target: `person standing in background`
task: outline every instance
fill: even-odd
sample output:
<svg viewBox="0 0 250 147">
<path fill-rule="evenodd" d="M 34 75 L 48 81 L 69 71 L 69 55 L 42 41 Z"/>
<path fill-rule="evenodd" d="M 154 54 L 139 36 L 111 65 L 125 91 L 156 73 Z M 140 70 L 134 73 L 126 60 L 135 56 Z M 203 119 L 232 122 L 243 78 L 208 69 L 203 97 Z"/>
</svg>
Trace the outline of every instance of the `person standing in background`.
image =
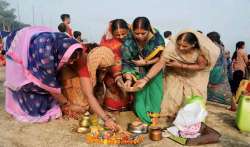
<svg viewBox="0 0 250 147">
<path fill-rule="evenodd" d="M 235 95 L 241 81 L 241 80 L 245 78 L 246 74 L 246 68 L 248 61 L 247 52 L 246 54 L 245 47 L 245 43 L 244 41 L 240 41 L 236 43 L 236 49 L 232 57 L 233 76 L 232 91 L 234 95 Z"/>
<path fill-rule="evenodd" d="M 81 36 L 81 32 L 79 31 L 74 31 L 73 35 L 75 39 L 79 42 L 82 42 Z"/>
<path fill-rule="evenodd" d="M 228 79 L 231 87 L 232 85 L 233 78 L 232 63 L 230 55 L 230 51 L 228 50 L 226 50 L 225 53 L 225 55 L 224 55 L 226 59 L 227 67 L 227 71 Z"/>
<path fill-rule="evenodd" d="M 225 52 L 225 48 L 223 43 L 221 40 L 220 34 L 217 32 L 211 32 L 207 34 L 207 37 L 220 49 L 220 53 L 215 65 L 213 69 L 211 70 L 209 79 L 208 88 L 208 100 L 211 101 L 223 104 L 230 105 L 232 97 L 232 95 L 230 85 L 228 80 L 227 61 L 226 63 Z M 234 105 L 231 106 L 234 107 Z"/>
<path fill-rule="evenodd" d="M 165 40 L 164 38 L 165 45 L 167 45 L 169 41 L 171 36 L 172 36 L 172 32 L 170 31 L 166 31 L 164 32 L 164 36 Z"/>
<path fill-rule="evenodd" d="M 61 17 L 62 22 L 66 25 L 66 31 L 69 35 L 69 36 L 73 37 L 73 31 L 70 25 L 71 21 L 70 15 L 68 14 L 62 14 Z"/>
</svg>

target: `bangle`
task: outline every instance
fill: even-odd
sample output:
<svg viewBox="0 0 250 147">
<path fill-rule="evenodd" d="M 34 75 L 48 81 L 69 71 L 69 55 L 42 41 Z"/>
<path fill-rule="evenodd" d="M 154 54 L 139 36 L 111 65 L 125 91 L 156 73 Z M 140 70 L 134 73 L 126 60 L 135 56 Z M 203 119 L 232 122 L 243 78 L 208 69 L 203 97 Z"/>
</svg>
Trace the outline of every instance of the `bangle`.
<svg viewBox="0 0 250 147">
<path fill-rule="evenodd" d="M 105 115 L 104 119 L 103 117 L 104 122 L 108 121 L 108 120 L 112 119 L 109 115 Z"/>
<path fill-rule="evenodd" d="M 148 79 L 144 77 L 143 80 L 145 80 L 146 82 L 150 81 Z"/>
<path fill-rule="evenodd" d="M 146 77 L 150 80 L 152 79 L 150 77 L 146 75 L 145 77 Z"/>
<path fill-rule="evenodd" d="M 150 79 L 147 75 L 145 76 L 144 77 L 144 78 L 147 82 L 151 80 Z"/>
</svg>

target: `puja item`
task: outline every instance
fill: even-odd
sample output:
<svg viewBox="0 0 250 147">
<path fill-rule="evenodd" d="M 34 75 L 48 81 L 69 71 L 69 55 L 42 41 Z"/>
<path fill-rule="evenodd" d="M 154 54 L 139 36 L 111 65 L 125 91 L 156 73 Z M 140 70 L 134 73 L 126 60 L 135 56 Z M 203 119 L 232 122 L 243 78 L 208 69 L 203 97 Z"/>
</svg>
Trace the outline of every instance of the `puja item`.
<svg viewBox="0 0 250 147">
<path fill-rule="evenodd" d="M 86 134 L 86 132 L 87 134 L 90 130 L 89 126 L 90 128 L 90 119 L 89 112 L 86 112 L 82 118 L 79 122 L 79 127 L 77 128 L 77 132 L 80 133 Z"/>
<path fill-rule="evenodd" d="M 160 114 L 159 113 L 155 113 L 149 112 L 151 113 L 148 113 L 151 118 L 152 124 L 149 126 L 156 127 L 157 127 L 158 123 L 159 124 L 158 120 L 159 121 Z"/>
<path fill-rule="evenodd" d="M 90 126 L 90 119 L 89 112 L 86 112 L 82 118 L 79 122 L 79 126 L 89 128 Z"/>
<path fill-rule="evenodd" d="M 85 134 L 89 132 L 90 131 L 89 128 L 83 127 L 78 127 L 76 131 L 78 132 L 76 133 L 80 133 Z"/>
<path fill-rule="evenodd" d="M 144 141 L 144 137 L 140 135 L 133 135 L 133 134 L 128 136 L 126 133 L 115 133 L 111 135 L 109 131 L 104 131 L 103 133 L 99 134 L 99 136 L 96 136 L 90 133 L 85 136 L 86 141 L 90 144 L 90 143 L 105 144 L 111 144 L 116 145 L 120 144 L 127 145 L 133 145 L 142 143 Z M 102 136 L 103 137 L 100 137 L 100 135 Z M 101 135 L 105 135 L 103 136 Z"/>
<path fill-rule="evenodd" d="M 160 127 L 151 127 L 149 133 L 149 138 L 153 141 L 158 141 L 162 140 L 162 132 Z"/>
<path fill-rule="evenodd" d="M 204 123 L 203 122 L 200 130 L 200 133 L 201 135 L 195 138 L 185 138 L 173 135 L 172 134 L 169 138 L 174 141 L 183 145 L 191 146 L 198 145 L 203 145 L 208 144 L 215 143 L 219 142 L 219 138 L 221 137 L 220 133 L 219 133 L 215 130 L 209 127 Z"/>
<path fill-rule="evenodd" d="M 148 132 L 148 125 L 147 124 L 143 124 L 136 126 L 135 126 L 131 123 L 129 123 L 128 126 L 128 131 L 132 133 L 139 134 L 147 134 Z"/>
<path fill-rule="evenodd" d="M 236 122 L 237 126 L 240 130 L 241 131 L 250 132 L 250 116 L 249 118 L 250 110 L 250 95 L 248 94 L 249 95 L 244 95 L 240 96 L 239 103 L 237 110 L 236 117 Z"/>
</svg>

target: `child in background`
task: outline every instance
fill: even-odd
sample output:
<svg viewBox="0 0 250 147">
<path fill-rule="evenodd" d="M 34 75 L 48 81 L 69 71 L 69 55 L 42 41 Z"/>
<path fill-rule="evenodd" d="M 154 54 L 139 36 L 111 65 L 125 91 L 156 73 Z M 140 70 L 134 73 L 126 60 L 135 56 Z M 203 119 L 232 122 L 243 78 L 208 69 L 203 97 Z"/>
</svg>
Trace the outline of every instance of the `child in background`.
<svg viewBox="0 0 250 147">
<path fill-rule="evenodd" d="M 170 31 L 165 31 L 164 34 L 164 41 L 166 46 L 170 40 L 171 36 L 172 36 L 172 32 Z"/>
<path fill-rule="evenodd" d="M 79 31 L 74 31 L 73 35 L 75 39 L 79 42 L 82 42 L 81 36 L 81 32 Z"/>
<path fill-rule="evenodd" d="M 62 22 L 66 25 L 66 31 L 69 35 L 69 36 L 73 37 L 73 31 L 70 25 L 71 21 L 70 16 L 69 14 L 62 14 L 61 17 Z"/>
</svg>

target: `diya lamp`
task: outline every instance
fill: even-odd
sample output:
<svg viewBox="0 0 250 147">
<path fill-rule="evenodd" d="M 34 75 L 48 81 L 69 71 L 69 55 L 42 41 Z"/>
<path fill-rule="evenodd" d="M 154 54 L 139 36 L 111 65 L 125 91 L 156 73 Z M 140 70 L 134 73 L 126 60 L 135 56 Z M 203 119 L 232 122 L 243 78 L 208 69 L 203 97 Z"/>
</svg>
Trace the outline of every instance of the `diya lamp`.
<svg viewBox="0 0 250 147">
<path fill-rule="evenodd" d="M 154 113 L 150 112 L 152 113 L 148 113 L 151 118 L 152 124 L 150 125 L 154 127 L 158 126 L 159 122 L 159 120 L 160 114 L 158 113 Z"/>
</svg>

